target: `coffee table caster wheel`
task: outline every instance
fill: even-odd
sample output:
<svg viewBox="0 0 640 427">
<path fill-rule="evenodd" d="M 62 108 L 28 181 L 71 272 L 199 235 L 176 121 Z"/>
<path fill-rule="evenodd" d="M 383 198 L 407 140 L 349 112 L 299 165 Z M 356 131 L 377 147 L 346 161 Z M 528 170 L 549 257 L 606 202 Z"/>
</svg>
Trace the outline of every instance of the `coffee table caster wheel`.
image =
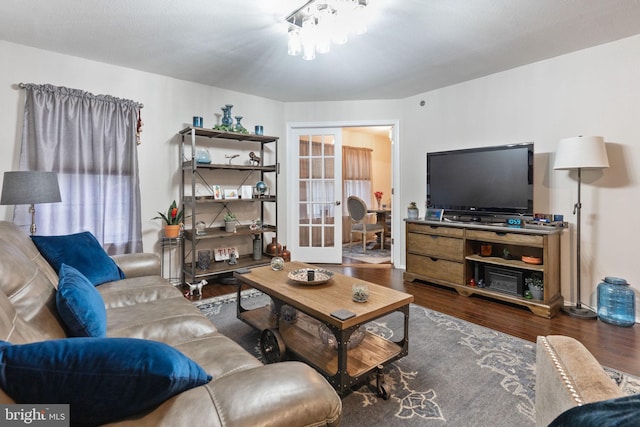
<svg viewBox="0 0 640 427">
<path fill-rule="evenodd" d="M 383 400 L 387 400 L 391 397 L 390 396 L 383 385 L 382 385 L 378 387 L 378 396 L 382 398 Z"/>
<path fill-rule="evenodd" d="M 390 396 L 385 388 L 383 367 L 384 366 L 380 365 L 377 367 L 376 374 L 376 387 L 378 396 L 382 398 L 383 400 L 387 400 L 391 397 Z"/>
<path fill-rule="evenodd" d="M 261 335 L 260 342 L 260 348 L 264 361 L 269 364 L 283 361 L 285 356 L 286 348 L 283 340 L 279 332 L 274 329 L 264 329 Z"/>
</svg>

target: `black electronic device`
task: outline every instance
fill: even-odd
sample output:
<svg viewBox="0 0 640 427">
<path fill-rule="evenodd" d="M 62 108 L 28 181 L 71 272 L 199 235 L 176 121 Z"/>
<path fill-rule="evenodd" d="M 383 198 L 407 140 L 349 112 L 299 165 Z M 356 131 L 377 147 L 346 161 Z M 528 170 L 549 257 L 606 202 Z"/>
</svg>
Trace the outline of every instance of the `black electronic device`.
<svg viewBox="0 0 640 427">
<path fill-rule="evenodd" d="M 507 216 L 520 215 L 529 216 L 533 215 L 533 189 L 534 143 L 522 143 L 506 145 L 427 153 L 427 208 L 443 209 L 450 214 L 470 217 L 470 220 L 477 220 L 481 217 L 491 215 L 502 215 Z"/>
<path fill-rule="evenodd" d="M 515 269 L 498 267 L 490 265 L 485 265 L 484 270 L 484 277 L 486 284 L 491 290 L 517 296 L 524 296 L 524 290 L 523 271 Z"/>
</svg>

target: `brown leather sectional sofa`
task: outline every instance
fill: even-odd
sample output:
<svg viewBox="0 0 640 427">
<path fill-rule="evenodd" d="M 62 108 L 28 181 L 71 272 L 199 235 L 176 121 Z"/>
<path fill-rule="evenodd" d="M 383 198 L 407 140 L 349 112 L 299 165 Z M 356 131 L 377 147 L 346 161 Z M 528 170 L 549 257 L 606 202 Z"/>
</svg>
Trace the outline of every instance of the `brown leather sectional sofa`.
<svg viewBox="0 0 640 427">
<path fill-rule="evenodd" d="M 324 378 L 305 364 L 292 362 L 264 365 L 234 342 L 217 331 L 215 326 L 174 287 L 160 276 L 159 259 L 153 254 L 132 254 L 113 257 L 126 275 L 126 279 L 103 284 L 97 287 L 105 303 L 107 314 L 107 337 L 129 337 L 159 341 L 170 345 L 199 364 L 213 379 L 207 384 L 190 389 L 172 397 L 153 409 L 113 424 L 125 426 L 280 426 L 335 426 L 339 424 L 342 409 L 340 398 Z M 56 308 L 57 275 L 25 233 L 11 223 L 2 221 L 0 227 L 0 340 L 20 344 L 67 338 Z M 1 388 L 0 403 L 16 403 Z"/>
</svg>

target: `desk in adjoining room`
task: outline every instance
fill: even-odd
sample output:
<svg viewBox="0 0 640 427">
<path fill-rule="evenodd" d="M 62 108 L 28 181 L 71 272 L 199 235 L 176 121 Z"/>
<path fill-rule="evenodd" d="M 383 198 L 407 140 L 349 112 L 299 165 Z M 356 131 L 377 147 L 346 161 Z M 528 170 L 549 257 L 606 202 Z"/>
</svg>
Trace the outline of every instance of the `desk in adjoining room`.
<svg viewBox="0 0 640 427">
<path fill-rule="evenodd" d="M 390 231 L 390 227 L 387 221 L 387 217 L 391 214 L 391 209 L 368 209 L 367 212 L 370 213 L 375 213 L 377 218 L 377 223 L 384 226 L 384 235 L 390 237 L 391 235 Z M 384 243 L 380 241 L 381 237 L 378 237 L 378 242 L 380 249 L 384 249 Z"/>
</svg>

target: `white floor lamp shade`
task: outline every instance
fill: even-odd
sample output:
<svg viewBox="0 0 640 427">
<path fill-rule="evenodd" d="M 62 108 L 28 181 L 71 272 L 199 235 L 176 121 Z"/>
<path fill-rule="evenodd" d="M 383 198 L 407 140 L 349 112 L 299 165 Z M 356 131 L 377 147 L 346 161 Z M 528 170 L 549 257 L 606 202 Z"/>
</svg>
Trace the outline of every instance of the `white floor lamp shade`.
<svg viewBox="0 0 640 427">
<path fill-rule="evenodd" d="M 578 172 L 578 200 L 574 207 L 573 213 L 577 215 L 576 228 L 576 302 L 575 306 L 564 306 L 563 311 L 574 317 L 589 319 L 595 319 L 597 316 L 594 311 L 582 306 L 581 297 L 581 265 L 580 246 L 581 240 L 580 236 L 581 226 L 581 173 L 582 169 L 599 169 L 608 168 L 609 164 L 603 136 L 590 136 L 588 137 L 577 137 L 567 138 L 560 140 L 556 154 L 554 169 L 559 170 L 571 170 L 576 169 Z"/>
<path fill-rule="evenodd" d="M 577 137 L 567 138 L 560 140 L 556 154 L 554 169 L 559 170 L 584 169 L 597 169 L 608 168 L 609 164 L 603 136 L 589 136 L 587 137 Z"/>
</svg>

